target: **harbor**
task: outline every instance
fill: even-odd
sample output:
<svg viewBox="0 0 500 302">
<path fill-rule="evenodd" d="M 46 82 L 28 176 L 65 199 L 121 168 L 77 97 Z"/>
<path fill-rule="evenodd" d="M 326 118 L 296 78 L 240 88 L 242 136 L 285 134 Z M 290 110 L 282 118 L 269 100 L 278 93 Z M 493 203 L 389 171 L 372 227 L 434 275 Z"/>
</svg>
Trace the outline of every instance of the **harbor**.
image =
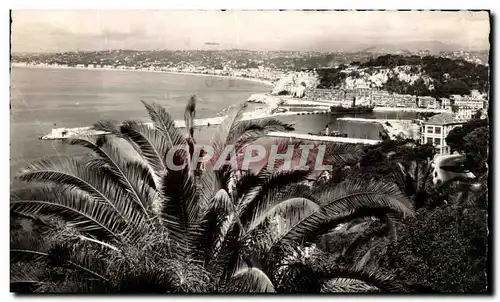
<svg viewBox="0 0 500 302">
<path fill-rule="evenodd" d="M 373 140 L 374 134 L 367 137 L 351 137 L 359 135 L 354 134 L 348 135 L 345 127 L 337 124 L 340 122 L 349 122 L 353 128 L 353 123 L 377 123 L 384 129 L 389 132 L 392 137 L 408 129 L 408 124 L 413 120 L 387 119 L 372 119 L 361 117 L 337 117 L 328 110 L 302 111 L 289 111 L 279 112 L 280 106 L 271 110 L 271 114 L 268 109 L 261 108 L 255 111 L 243 113 L 242 120 L 253 120 L 271 117 L 297 124 L 299 124 L 296 132 L 307 135 L 320 137 L 322 135 L 313 135 L 314 131 L 318 131 L 325 130 L 311 127 L 304 125 L 303 120 L 306 116 L 317 115 L 321 115 L 325 116 L 326 124 L 332 127 L 332 132 L 337 131 L 340 133 L 337 137 L 348 136 L 354 139 L 364 139 Z M 50 132 L 38 137 L 43 140 L 57 140 L 81 136 L 101 135 L 106 133 L 92 129 L 89 125 L 84 127 L 64 128 L 66 127 L 54 128 Z M 197 128 L 205 128 L 220 125 L 228 115 L 209 118 L 195 119 L 193 124 Z M 175 128 L 185 128 L 185 120 L 174 120 Z M 336 122 L 332 123 L 332 117 Z M 332 137 L 329 133 L 327 136 Z M 149 122 L 145 124 L 151 125 Z"/>
</svg>

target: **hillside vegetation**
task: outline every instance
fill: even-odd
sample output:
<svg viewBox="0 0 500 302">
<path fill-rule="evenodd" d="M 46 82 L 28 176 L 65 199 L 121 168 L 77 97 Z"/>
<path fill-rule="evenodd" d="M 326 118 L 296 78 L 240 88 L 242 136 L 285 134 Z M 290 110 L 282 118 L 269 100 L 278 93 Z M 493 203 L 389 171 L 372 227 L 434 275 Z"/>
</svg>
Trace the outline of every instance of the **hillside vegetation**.
<svg viewBox="0 0 500 302">
<path fill-rule="evenodd" d="M 385 55 L 363 62 L 352 62 L 350 66 L 342 65 L 335 68 L 317 70 L 320 77 L 320 83 L 319 88 L 355 88 L 361 86 L 376 87 L 396 93 L 440 97 L 448 97 L 453 94 L 467 95 L 475 89 L 483 93 L 487 92 L 489 72 L 487 66 L 471 63 L 460 59 L 456 60 L 448 58 L 429 56 L 422 57 L 418 56 Z"/>
</svg>

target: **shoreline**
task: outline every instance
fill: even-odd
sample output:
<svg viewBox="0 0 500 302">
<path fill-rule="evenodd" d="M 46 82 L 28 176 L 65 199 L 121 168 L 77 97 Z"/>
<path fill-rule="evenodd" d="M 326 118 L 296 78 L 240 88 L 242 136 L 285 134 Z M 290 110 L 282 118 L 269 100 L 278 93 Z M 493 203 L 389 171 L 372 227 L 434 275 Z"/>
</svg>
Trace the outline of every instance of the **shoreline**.
<svg viewBox="0 0 500 302">
<path fill-rule="evenodd" d="M 138 72 L 161 73 L 169 74 L 201 76 L 223 78 L 240 80 L 252 82 L 274 87 L 275 84 L 272 81 L 255 78 L 236 76 L 226 75 L 222 75 L 206 73 L 202 73 L 181 71 L 152 70 L 146 69 L 119 68 L 93 67 L 92 68 L 88 67 L 64 66 L 58 65 L 31 65 L 19 63 L 11 63 L 10 67 L 27 68 L 54 69 L 64 69 L 87 70 L 114 71 Z"/>
<path fill-rule="evenodd" d="M 324 114 L 329 111 L 330 102 L 326 101 L 322 102 L 268 95 L 269 93 L 260 93 L 249 96 L 248 102 L 252 102 L 250 99 L 255 98 L 253 102 L 266 104 L 268 108 L 262 108 L 253 112 L 247 112 L 245 118 L 249 120 L 284 115 L 297 115 Z M 32 65 L 20 63 L 11 63 L 11 67 L 26 68 L 55 69 L 72 69 L 93 70 L 139 72 L 160 73 L 211 77 L 215 77 L 249 81 L 270 86 L 274 85 L 272 82 L 255 78 L 251 78 L 227 75 L 222 75 L 181 71 L 122 68 L 104 67 L 86 67 L 55 65 Z M 64 137 L 70 137 L 84 133 L 88 133 L 93 131 L 88 127 L 77 127 L 73 128 L 58 128 L 52 129 L 51 133 L 47 133 L 38 138 L 45 140 L 61 139 Z M 392 128 L 385 125 L 384 120 L 376 121 L 368 119 L 354 118 L 350 121 L 357 122 L 373 122 L 380 123 L 390 136 L 394 136 L 403 132 L 407 132 L 402 125 L 405 122 L 401 120 L 390 120 L 396 125 L 395 129 L 387 129 Z M 440 109 L 407 108 L 389 107 L 375 107 L 373 111 L 376 112 L 446 112 L 446 110 Z M 216 117 L 201 119 L 196 121 L 197 126 L 200 127 L 220 124 L 223 117 L 219 116 L 227 108 L 223 108 Z M 303 103 L 310 105 L 312 110 L 306 110 L 292 111 L 286 105 L 303 105 Z M 286 112 L 275 112 L 275 109 L 283 107 Z M 176 127 L 183 127 L 182 121 L 176 121 Z M 277 100 L 281 100 L 285 102 L 281 105 Z M 344 119 L 350 120 L 348 117 Z"/>
</svg>

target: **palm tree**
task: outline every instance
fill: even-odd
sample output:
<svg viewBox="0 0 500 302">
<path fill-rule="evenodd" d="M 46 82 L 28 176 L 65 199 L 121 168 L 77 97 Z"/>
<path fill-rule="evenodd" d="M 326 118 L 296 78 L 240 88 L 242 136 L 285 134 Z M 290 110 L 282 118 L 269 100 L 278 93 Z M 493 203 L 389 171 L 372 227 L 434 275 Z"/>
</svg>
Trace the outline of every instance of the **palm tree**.
<svg viewBox="0 0 500 302">
<path fill-rule="evenodd" d="M 69 284 L 69 291 L 135 291 L 191 292 L 214 291 L 272 292 L 280 290 L 281 267 L 289 267 L 282 260 L 304 245 L 338 225 L 354 219 L 391 213 L 413 215 L 411 206 L 395 186 L 378 182 L 349 181 L 337 185 L 327 184 L 311 189 L 303 183 L 310 171 L 280 169 L 274 170 L 238 171 L 227 165 L 216 171 L 208 161 L 203 168 L 190 169 L 191 160 L 199 151 L 193 136 L 195 101 L 193 97 L 187 106 L 185 116 L 187 135 L 175 128 L 173 119 L 162 106 L 144 103 L 152 121 L 152 126 L 131 120 L 118 125 L 110 121 L 97 123 L 94 128 L 109 134 L 92 138 L 64 139 L 65 143 L 87 148 L 90 154 L 82 158 L 60 158 L 56 160 L 42 160 L 29 165 L 16 177 L 24 186 L 11 192 L 11 214 L 51 225 L 56 217 L 61 231 L 36 244 L 29 240 L 20 245 L 15 235 L 11 244 L 11 278 L 18 284 L 38 284 L 46 276 L 24 266 L 21 274 L 18 265 L 28 260 L 43 264 L 49 271 L 48 275 L 62 275 L 55 284 Z M 214 136 L 212 147 L 219 156 L 228 145 L 234 145 L 237 152 L 270 131 L 290 131 L 293 126 L 271 118 L 254 121 L 241 121 L 244 106 L 234 114 L 227 117 Z M 335 147 L 329 150 L 348 152 L 331 157 L 338 159 L 349 157 L 353 150 Z M 350 277 L 348 270 L 331 275 L 337 277 Z M 180 169 L 172 169 L 169 160 L 184 166 Z M 49 282 L 44 288 L 49 291 L 59 290 Z M 179 267 L 189 268 L 192 273 L 183 274 Z M 66 273 L 52 273 L 54 268 L 63 269 Z M 278 231 L 270 227 L 274 222 L 279 225 Z"/>
</svg>

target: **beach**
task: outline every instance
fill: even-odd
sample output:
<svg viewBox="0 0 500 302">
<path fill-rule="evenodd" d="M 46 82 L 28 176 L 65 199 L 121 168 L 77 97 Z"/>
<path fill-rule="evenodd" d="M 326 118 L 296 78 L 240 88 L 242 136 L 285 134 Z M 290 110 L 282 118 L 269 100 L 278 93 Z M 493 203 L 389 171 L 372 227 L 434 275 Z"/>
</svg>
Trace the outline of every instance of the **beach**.
<svg viewBox="0 0 500 302">
<path fill-rule="evenodd" d="M 191 75 L 213 77 L 231 79 L 239 80 L 250 81 L 261 84 L 270 86 L 274 86 L 274 83 L 272 81 L 255 78 L 247 77 L 214 74 L 198 72 L 178 71 L 155 70 L 145 69 L 121 68 L 99 67 L 84 67 L 68 66 L 60 65 L 38 64 L 33 65 L 21 63 L 12 63 L 11 66 L 13 67 L 26 68 L 36 68 L 59 69 L 98 70 L 119 71 L 140 72 L 161 73 L 183 75 Z"/>
</svg>

